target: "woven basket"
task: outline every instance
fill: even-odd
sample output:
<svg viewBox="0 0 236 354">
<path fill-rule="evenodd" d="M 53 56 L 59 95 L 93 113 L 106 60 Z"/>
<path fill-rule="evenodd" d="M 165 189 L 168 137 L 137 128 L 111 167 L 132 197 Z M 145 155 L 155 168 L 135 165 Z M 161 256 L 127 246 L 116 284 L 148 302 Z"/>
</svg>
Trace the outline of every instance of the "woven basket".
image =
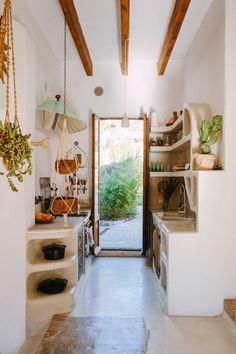
<svg viewBox="0 0 236 354">
<path fill-rule="evenodd" d="M 51 212 L 56 215 L 66 214 L 71 215 L 78 214 L 78 199 L 76 198 L 57 198 L 53 200 L 51 207 Z"/>
<path fill-rule="evenodd" d="M 57 173 L 64 175 L 68 174 L 72 174 L 76 172 L 77 172 L 79 166 L 77 160 L 75 159 L 70 160 L 66 159 L 62 159 L 60 160 L 56 160 L 55 163 L 55 169 Z"/>
</svg>

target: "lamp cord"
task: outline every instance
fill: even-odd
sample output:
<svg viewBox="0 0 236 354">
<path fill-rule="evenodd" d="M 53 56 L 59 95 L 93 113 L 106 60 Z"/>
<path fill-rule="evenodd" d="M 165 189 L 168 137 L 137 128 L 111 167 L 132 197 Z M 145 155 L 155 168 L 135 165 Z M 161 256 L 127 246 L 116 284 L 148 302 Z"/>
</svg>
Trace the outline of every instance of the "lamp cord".
<svg viewBox="0 0 236 354">
<path fill-rule="evenodd" d="M 66 98 L 66 92 L 67 88 L 66 84 L 67 76 L 67 28 L 66 15 L 64 12 L 64 115 L 66 115 L 66 103 L 67 105 Z"/>
</svg>

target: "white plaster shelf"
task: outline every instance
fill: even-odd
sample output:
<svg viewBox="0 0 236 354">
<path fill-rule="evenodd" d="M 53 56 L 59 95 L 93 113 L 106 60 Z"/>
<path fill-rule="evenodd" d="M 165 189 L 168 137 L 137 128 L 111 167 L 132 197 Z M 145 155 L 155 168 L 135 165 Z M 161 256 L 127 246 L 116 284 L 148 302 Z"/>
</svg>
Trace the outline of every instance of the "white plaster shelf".
<svg viewBox="0 0 236 354">
<path fill-rule="evenodd" d="M 150 172 L 150 178 L 159 177 L 183 177 L 187 176 L 192 172 L 190 171 L 182 171 L 176 172 L 177 171 L 173 172 Z"/>
<path fill-rule="evenodd" d="M 28 265 L 27 270 L 28 274 L 35 272 L 53 270 L 69 267 L 69 266 L 73 265 L 77 258 L 77 256 L 75 255 L 69 255 L 64 258 L 65 259 L 57 260 L 48 260 L 44 258 L 38 259 L 38 261 L 32 264 L 33 263 L 28 263 Z"/>
<path fill-rule="evenodd" d="M 27 231 L 26 239 L 27 245 L 27 265 L 26 269 L 27 273 L 27 335 L 36 335 L 50 318 L 55 314 L 65 313 L 73 310 L 75 303 L 75 295 L 78 282 L 78 236 L 79 228 L 83 228 L 83 217 L 68 217 L 69 228 L 62 228 L 63 218 L 58 216 L 52 224 L 37 224 Z M 67 286 L 63 292 L 56 294 L 44 294 L 37 290 L 39 283 L 47 278 L 59 278 L 68 280 Z M 62 260 L 49 260 L 45 259 L 42 250 L 43 247 L 52 243 L 57 243 L 66 245 L 65 256 Z"/>
<path fill-rule="evenodd" d="M 63 229 L 59 230 L 52 230 L 44 231 L 44 230 L 36 232 L 35 230 L 34 232 L 28 231 L 27 234 L 27 241 L 41 239 L 51 239 L 68 238 L 73 237 L 73 233 L 71 229 Z"/>
<path fill-rule="evenodd" d="M 183 124 L 183 116 L 180 116 L 173 125 L 169 126 L 152 127 L 152 125 L 150 128 L 150 132 L 153 133 L 165 133 L 178 131 L 181 127 L 179 126 Z"/>
<path fill-rule="evenodd" d="M 36 304 L 37 303 L 44 303 L 44 305 L 45 307 L 47 302 L 49 303 L 53 302 L 55 305 L 55 302 L 61 301 L 63 302 L 65 301 L 65 297 L 72 296 L 76 290 L 76 286 L 72 286 L 74 285 L 70 286 L 67 286 L 65 290 L 63 292 L 56 294 L 45 294 L 35 290 L 36 291 L 30 294 L 32 295 L 28 297 L 28 301 Z"/>
<path fill-rule="evenodd" d="M 189 144 L 191 139 L 191 135 L 190 134 L 183 137 L 172 145 L 168 146 L 150 146 L 150 152 L 153 153 L 167 152 L 176 151 L 187 150 L 185 149 L 189 148 L 188 144 Z"/>
<path fill-rule="evenodd" d="M 60 268 L 62 267 L 52 269 L 42 270 L 29 274 L 27 280 L 27 299 L 30 300 L 44 299 L 45 298 L 54 296 L 55 301 L 57 299 L 56 295 L 62 295 L 67 293 L 71 293 L 70 289 L 76 287 L 78 280 L 78 268 L 77 255 L 68 267 Z M 68 281 L 66 288 L 62 293 L 56 294 L 50 295 L 52 294 L 44 294 L 37 290 L 38 284 L 42 281 L 49 278 L 56 278 L 67 279 Z"/>
<path fill-rule="evenodd" d="M 44 270 L 44 267 L 50 263 L 58 268 L 58 264 L 62 263 L 63 264 L 69 260 L 73 261 L 72 260 L 75 255 L 76 257 L 76 251 L 78 242 L 76 237 L 66 237 L 68 238 L 46 239 L 34 239 L 29 241 L 27 245 L 27 269 L 28 273 L 35 271 L 36 268 L 40 268 L 37 271 L 43 270 Z M 64 245 L 66 246 L 65 253 L 65 258 L 60 260 L 54 260 L 50 261 L 44 258 L 43 250 L 42 252 L 43 247 L 47 246 L 54 243 Z"/>
</svg>

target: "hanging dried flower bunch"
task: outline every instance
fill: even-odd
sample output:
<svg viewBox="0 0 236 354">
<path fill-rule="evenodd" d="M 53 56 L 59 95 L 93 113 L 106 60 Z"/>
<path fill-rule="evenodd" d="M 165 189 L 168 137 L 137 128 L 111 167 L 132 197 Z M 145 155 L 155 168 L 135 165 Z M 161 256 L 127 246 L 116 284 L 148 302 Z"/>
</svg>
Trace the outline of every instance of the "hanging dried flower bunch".
<svg viewBox="0 0 236 354">
<path fill-rule="evenodd" d="M 4 83 L 4 74 L 6 77 L 6 108 L 5 121 L 0 123 L 0 156 L 2 159 L 3 164 L 5 168 L 5 172 L 1 172 L 2 175 L 5 174 L 7 178 L 12 191 L 17 191 L 13 178 L 22 183 L 24 175 L 32 173 L 32 150 L 29 141 L 31 135 L 29 134 L 24 135 L 21 130 L 18 118 L 17 109 L 16 80 L 15 66 L 14 45 L 11 0 L 5 0 L 3 15 L 1 20 L 0 37 L 0 77 Z M 11 50 L 14 97 L 14 117 L 13 121 L 10 120 L 9 107 L 9 90 L 10 56 L 10 50 Z"/>
</svg>

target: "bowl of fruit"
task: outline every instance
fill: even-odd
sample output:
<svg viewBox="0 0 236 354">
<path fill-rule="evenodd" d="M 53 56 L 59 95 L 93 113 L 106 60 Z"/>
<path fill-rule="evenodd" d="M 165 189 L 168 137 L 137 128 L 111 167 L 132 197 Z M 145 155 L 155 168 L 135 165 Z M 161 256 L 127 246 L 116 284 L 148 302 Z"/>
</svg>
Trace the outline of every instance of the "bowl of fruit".
<svg viewBox="0 0 236 354">
<path fill-rule="evenodd" d="M 36 213 L 35 216 L 35 222 L 38 223 L 45 224 L 53 222 L 53 219 L 54 221 L 56 217 L 54 215 L 43 213 Z"/>
</svg>

